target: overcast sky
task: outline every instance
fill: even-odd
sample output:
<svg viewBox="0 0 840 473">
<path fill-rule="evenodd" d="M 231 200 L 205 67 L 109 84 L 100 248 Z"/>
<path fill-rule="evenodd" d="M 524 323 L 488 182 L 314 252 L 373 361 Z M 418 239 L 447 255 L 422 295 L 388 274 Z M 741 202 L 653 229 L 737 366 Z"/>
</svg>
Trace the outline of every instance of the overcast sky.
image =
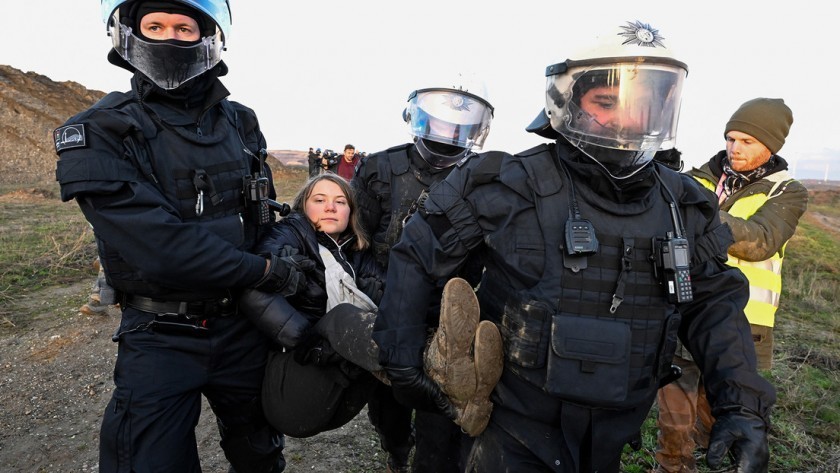
<svg viewBox="0 0 840 473">
<path fill-rule="evenodd" d="M 676 144 L 689 166 L 700 165 L 724 146 L 723 127 L 734 110 L 745 101 L 759 96 L 784 98 L 796 120 L 781 152 L 799 178 L 822 178 L 830 164 L 830 178 L 840 179 L 840 94 L 837 90 L 839 16 L 830 3 L 751 0 L 692 2 L 664 1 L 543 1 L 493 2 L 485 0 L 363 1 L 314 0 L 310 1 L 232 0 L 233 30 L 223 57 L 231 72 L 223 80 L 232 93 L 231 98 L 256 110 L 270 149 L 304 150 L 311 146 L 339 150 L 351 142 L 358 150 L 372 152 L 411 140 L 400 113 L 411 90 L 434 85 L 462 71 L 472 71 L 485 79 L 496 113 L 484 150 L 498 149 L 514 153 L 544 141 L 523 131 L 544 104 L 545 66 L 562 61 L 591 42 L 595 35 L 626 21 L 640 20 L 657 28 L 677 57 L 689 65 Z M 110 45 L 96 0 L 32 0 L 4 2 L 0 23 L 0 63 L 44 75 L 56 81 L 74 80 L 89 88 L 105 91 L 128 89 L 129 73 L 107 63 L 105 57 Z"/>
</svg>

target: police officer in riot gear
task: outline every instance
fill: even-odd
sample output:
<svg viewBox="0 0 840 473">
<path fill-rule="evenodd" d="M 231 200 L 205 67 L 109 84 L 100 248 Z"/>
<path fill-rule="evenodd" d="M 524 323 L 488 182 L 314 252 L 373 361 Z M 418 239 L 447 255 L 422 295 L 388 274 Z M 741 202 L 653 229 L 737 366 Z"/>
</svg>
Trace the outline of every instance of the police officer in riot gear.
<svg viewBox="0 0 840 473">
<path fill-rule="evenodd" d="M 403 115 L 414 141 L 367 156 L 363 159 L 352 182 L 359 204 L 361 221 L 372 238 L 377 260 L 387 268 L 390 249 L 399 239 L 405 222 L 418 208 L 429 188 L 446 177 L 454 168 L 455 164 L 475 156 L 473 149 L 481 149 L 489 131 L 493 112 L 484 83 L 471 74 L 465 73 L 433 86 L 416 90 L 409 95 L 408 104 Z M 416 449 L 412 470 L 446 472 L 463 470 L 460 448 L 463 435 L 459 427 L 444 415 L 418 410 L 415 416 Z M 387 467 L 390 472 L 408 471 L 409 454 L 412 447 L 412 409 L 397 403 L 388 386 L 381 386 L 369 404 L 369 415 L 379 435 L 383 447 L 389 454 Z M 440 296 L 446 279 L 436 282 L 436 294 L 426 305 L 430 327 L 437 327 Z M 473 267 L 472 274 L 461 274 L 476 284 L 480 276 L 480 267 Z"/>
<path fill-rule="evenodd" d="M 283 437 L 267 425 L 259 401 L 268 342 L 237 310 L 238 291 L 249 287 L 282 294 L 297 291 L 306 279 L 294 260 L 264 259 L 250 250 L 274 218 L 266 204 L 275 195 L 270 170 L 264 161 L 265 142 L 253 110 L 226 99 L 229 93 L 218 78 L 228 71 L 220 56 L 230 32 L 230 9 L 225 0 L 102 0 L 102 16 L 114 44 L 108 60 L 134 73 L 129 93 L 113 92 L 54 131 L 58 156 L 57 173 L 63 201 L 75 199 L 97 236 L 99 256 L 109 284 L 117 290 L 123 318 L 113 337 L 119 344 L 114 376 L 116 387 L 104 416 L 100 439 L 100 471 L 200 472 L 194 429 L 201 411 L 201 394 L 206 397 L 217 419 L 223 449 L 233 472 L 276 472 L 284 470 Z"/>
<path fill-rule="evenodd" d="M 308 169 L 310 178 L 316 176 L 320 174 L 322 170 L 321 161 L 322 163 L 321 148 L 314 150 L 310 146 L 308 153 Z"/>
<path fill-rule="evenodd" d="M 598 41 L 596 51 L 547 67 L 546 106 L 528 130 L 556 140 L 514 155 L 487 152 L 455 168 L 445 180 L 433 186 L 417 215 L 406 223 L 401 240 L 391 251 L 386 291 L 372 336 L 380 348 L 380 361 L 388 372 L 421 366 L 426 323 L 424 309 L 433 298 L 434 281 L 450 276 L 472 255 L 481 254 L 485 269 L 478 290 L 482 318 L 498 324 L 504 342 L 505 370 L 493 394 L 494 407 L 488 428 L 476 439 L 466 471 L 486 473 L 506 471 L 618 472 L 622 446 L 636 438 L 660 385 L 674 378 L 670 362 L 679 337 L 702 367 L 716 421 L 707 460 L 715 468 L 729 452 L 742 472 L 766 472 L 768 415 L 776 392 L 757 372 L 749 325 L 742 313 L 749 294 L 745 277 L 724 264 L 732 233 L 719 220 L 715 198 L 691 179 L 653 161 L 655 151 L 673 146 L 686 65 L 672 57 L 659 30 L 643 22 L 624 22 Z M 428 383 L 416 382 L 412 385 L 393 383 L 394 393 L 421 400 L 435 395 Z"/>
</svg>

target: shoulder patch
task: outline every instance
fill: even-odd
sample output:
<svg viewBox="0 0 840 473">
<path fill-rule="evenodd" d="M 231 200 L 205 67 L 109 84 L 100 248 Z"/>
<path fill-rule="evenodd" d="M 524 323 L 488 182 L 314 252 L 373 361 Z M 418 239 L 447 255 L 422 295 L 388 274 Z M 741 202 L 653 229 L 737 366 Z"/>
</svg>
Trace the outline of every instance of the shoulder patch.
<svg viewBox="0 0 840 473">
<path fill-rule="evenodd" d="M 82 147 L 87 147 L 84 125 L 82 124 L 75 124 L 56 128 L 53 134 L 55 145 L 55 149 L 57 153 L 67 149 Z"/>
</svg>

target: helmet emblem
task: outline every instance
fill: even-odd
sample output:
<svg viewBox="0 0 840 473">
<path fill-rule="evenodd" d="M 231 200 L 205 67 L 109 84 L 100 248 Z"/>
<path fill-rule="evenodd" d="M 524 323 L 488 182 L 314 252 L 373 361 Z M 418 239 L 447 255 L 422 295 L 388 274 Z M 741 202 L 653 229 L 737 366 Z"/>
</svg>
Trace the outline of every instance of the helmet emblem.
<svg viewBox="0 0 840 473">
<path fill-rule="evenodd" d="M 648 24 L 637 21 L 633 22 L 627 22 L 627 26 L 621 26 L 622 32 L 617 34 L 627 39 L 621 45 L 632 44 L 645 47 L 665 47 L 662 41 L 664 37 L 659 35 L 659 31 Z"/>
<path fill-rule="evenodd" d="M 470 107 L 473 102 L 466 97 L 462 95 L 456 94 L 443 94 L 444 100 L 445 100 L 443 104 L 453 110 L 460 111 L 470 111 Z"/>
</svg>

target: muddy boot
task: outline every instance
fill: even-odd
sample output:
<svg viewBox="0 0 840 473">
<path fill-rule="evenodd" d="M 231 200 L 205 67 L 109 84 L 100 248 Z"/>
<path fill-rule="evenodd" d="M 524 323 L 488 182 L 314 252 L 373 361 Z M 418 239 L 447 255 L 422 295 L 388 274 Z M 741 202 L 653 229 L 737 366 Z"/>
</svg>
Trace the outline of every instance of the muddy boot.
<svg viewBox="0 0 840 473">
<path fill-rule="evenodd" d="M 473 288 L 464 279 L 456 278 L 449 281 L 444 289 L 441 307 L 440 325 L 426 352 L 425 367 L 429 375 L 449 398 L 458 411 L 458 417 L 455 422 L 470 436 L 478 436 L 486 427 L 492 408 L 489 396 L 501 376 L 503 365 L 502 340 L 497 327 L 490 321 L 479 321 L 480 309 Z"/>
<path fill-rule="evenodd" d="M 476 389 L 473 396 L 467 403 L 456 422 L 469 435 L 473 437 L 478 436 L 487 426 L 493 406 L 490 400 L 490 395 L 501 377 L 503 369 L 503 352 L 501 335 L 495 324 L 486 320 L 480 322 L 475 337 L 473 352 L 476 376 Z"/>
<path fill-rule="evenodd" d="M 460 278 L 452 278 L 444 287 L 442 299 L 439 326 L 426 351 L 425 358 L 425 366 L 427 373 L 441 388 L 459 410 L 463 409 L 476 392 L 476 370 L 471 350 L 475 333 L 479 323 L 480 310 L 475 293 L 469 283 Z"/>
</svg>

